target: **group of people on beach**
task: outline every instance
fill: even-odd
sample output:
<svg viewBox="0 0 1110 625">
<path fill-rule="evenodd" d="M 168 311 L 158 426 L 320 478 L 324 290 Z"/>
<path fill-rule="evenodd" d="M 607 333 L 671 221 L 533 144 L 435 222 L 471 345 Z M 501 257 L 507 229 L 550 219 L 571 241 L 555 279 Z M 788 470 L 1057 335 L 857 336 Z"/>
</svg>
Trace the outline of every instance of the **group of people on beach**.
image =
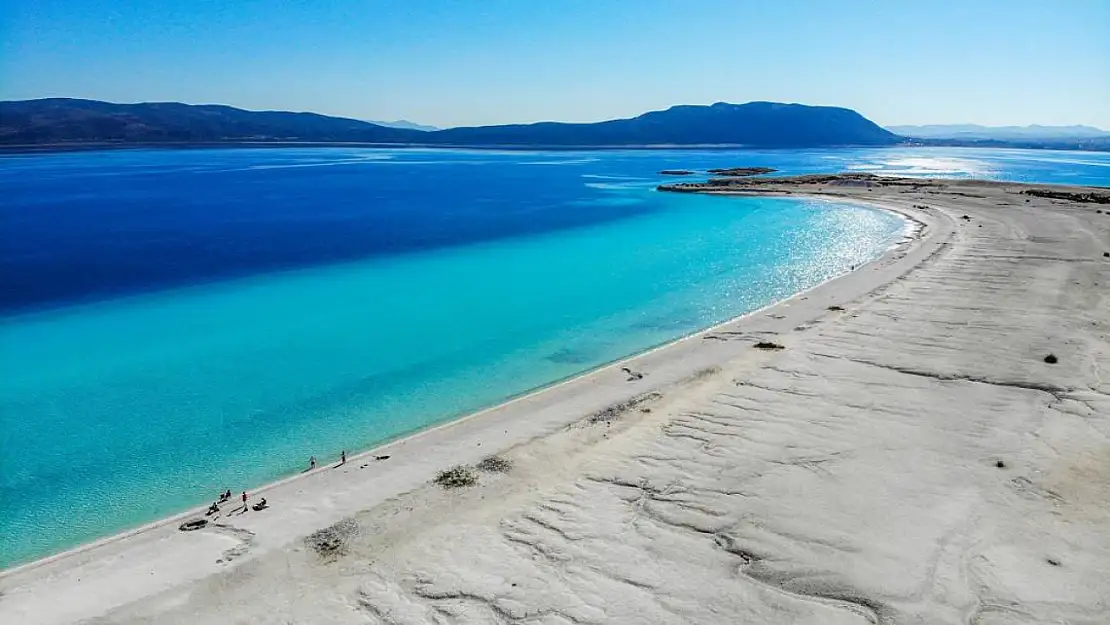
<svg viewBox="0 0 1110 625">
<path fill-rule="evenodd" d="M 230 501 L 233 497 L 231 490 L 227 489 L 225 492 L 221 493 L 217 501 L 212 503 L 206 512 L 206 516 L 220 513 L 220 509 L 219 505 Z M 249 497 L 246 491 L 242 491 L 241 497 L 242 505 L 231 512 L 239 511 L 241 513 L 247 512 L 248 508 Z M 264 510 L 268 507 L 268 503 L 265 497 L 261 497 L 259 502 L 256 503 L 250 508 L 256 511 Z"/>
<path fill-rule="evenodd" d="M 310 457 L 309 462 L 309 466 L 308 471 L 315 470 L 317 465 L 317 460 L 314 455 Z M 337 466 L 344 465 L 347 461 L 347 453 L 345 449 L 341 451 L 340 461 Z"/>
<path fill-rule="evenodd" d="M 226 489 L 219 497 L 216 501 L 211 504 L 206 512 L 206 516 L 220 513 L 220 505 L 232 501 L 233 495 L 230 489 Z M 232 511 L 242 513 L 248 511 L 249 497 L 246 491 L 243 491 L 240 497 L 242 502 L 241 506 Z M 268 508 L 268 502 L 263 496 L 259 502 L 249 507 L 255 511 L 260 511 Z M 347 454 L 346 450 L 341 450 L 339 466 L 347 463 Z M 311 456 L 309 460 L 309 470 L 315 470 L 317 463 L 316 456 Z"/>
</svg>

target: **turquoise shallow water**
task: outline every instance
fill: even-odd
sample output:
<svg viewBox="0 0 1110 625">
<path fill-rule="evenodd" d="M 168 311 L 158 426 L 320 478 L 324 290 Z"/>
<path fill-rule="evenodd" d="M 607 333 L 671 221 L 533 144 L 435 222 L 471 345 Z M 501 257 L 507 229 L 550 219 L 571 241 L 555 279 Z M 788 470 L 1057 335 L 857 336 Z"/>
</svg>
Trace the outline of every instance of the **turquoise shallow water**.
<svg viewBox="0 0 1110 625">
<path fill-rule="evenodd" d="M 779 300 L 876 257 L 901 237 L 905 223 L 893 215 L 863 207 L 792 199 L 694 197 L 653 192 L 653 170 L 669 165 L 673 152 L 645 162 L 642 155 L 420 153 L 369 182 L 358 172 L 338 176 L 314 164 L 319 152 L 266 150 L 119 155 L 125 162 L 104 162 L 63 155 L 15 163 L 24 178 L 36 171 L 48 180 L 40 189 L 28 184 L 5 225 L 23 238 L 47 237 L 62 260 L 29 253 L 9 261 L 49 271 L 55 262 L 75 286 L 36 309 L 17 309 L 0 319 L 0 537 L 0 566 L 25 561 L 205 502 L 224 489 L 248 488 L 300 470 L 310 454 L 326 460 L 481 408 Z M 313 253 L 345 240 L 339 230 L 391 231 L 359 259 L 287 262 L 292 267 L 235 271 L 240 277 L 182 278 L 180 272 L 140 286 L 128 282 L 173 237 L 189 231 L 200 241 L 211 232 L 219 249 L 261 250 L 260 233 L 273 231 L 274 214 L 281 214 L 281 236 L 315 237 Z M 229 165 L 310 172 L 278 195 L 304 200 L 277 208 L 252 193 L 238 196 L 242 184 L 282 188 L 289 178 L 234 178 L 234 185 L 209 187 L 203 203 L 176 194 L 157 204 L 148 199 L 202 170 L 235 169 Z M 83 279 L 82 267 L 105 261 L 99 251 L 80 257 L 96 224 L 74 218 L 67 232 L 69 209 L 94 215 L 117 212 L 109 231 L 127 230 L 128 238 L 113 249 L 144 241 L 147 246 L 114 264 L 124 296 L 92 290 L 104 273 Z M 510 186 L 424 189 L 413 169 L 439 168 L 431 183 L 448 174 Z M 110 189 L 85 188 L 77 176 L 128 177 L 122 192 L 146 198 L 132 209 Z M 314 230 L 314 220 L 360 193 L 365 214 L 346 207 L 330 231 Z M 158 261 L 183 268 L 204 252 L 187 247 Z M 215 205 L 224 220 L 234 202 L 245 210 L 229 222 L 186 213 Z M 682 157 L 714 165 L 737 163 L 737 155 L 693 153 Z M 27 216 L 47 205 L 56 213 L 36 222 Z M 49 205 L 49 184 L 68 198 Z M 475 218 L 488 227 L 458 235 Z M 241 233 L 229 229 L 244 220 L 252 226 Z M 419 244 L 395 247 L 407 235 Z M 29 301 L 46 291 L 25 290 Z M 443 215 L 464 214 L 456 224 Z"/>
</svg>

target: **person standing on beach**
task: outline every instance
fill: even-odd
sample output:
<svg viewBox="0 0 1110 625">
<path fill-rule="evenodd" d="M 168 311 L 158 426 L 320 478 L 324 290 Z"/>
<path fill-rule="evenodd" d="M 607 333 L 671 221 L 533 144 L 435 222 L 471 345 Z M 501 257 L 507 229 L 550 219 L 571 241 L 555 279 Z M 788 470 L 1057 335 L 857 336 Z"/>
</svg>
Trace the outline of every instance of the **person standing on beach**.
<svg viewBox="0 0 1110 625">
<path fill-rule="evenodd" d="M 339 464 L 345 464 L 347 460 L 347 455 L 345 450 L 341 450 L 341 463 Z"/>
<path fill-rule="evenodd" d="M 310 459 L 310 470 L 311 470 L 315 469 L 316 465 L 316 460 L 315 456 L 311 456 Z"/>
<path fill-rule="evenodd" d="M 248 497 L 247 493 L 243 490 L 241 497 L 244 511 L 246 511 L 247 507 Z"/>
</svg>

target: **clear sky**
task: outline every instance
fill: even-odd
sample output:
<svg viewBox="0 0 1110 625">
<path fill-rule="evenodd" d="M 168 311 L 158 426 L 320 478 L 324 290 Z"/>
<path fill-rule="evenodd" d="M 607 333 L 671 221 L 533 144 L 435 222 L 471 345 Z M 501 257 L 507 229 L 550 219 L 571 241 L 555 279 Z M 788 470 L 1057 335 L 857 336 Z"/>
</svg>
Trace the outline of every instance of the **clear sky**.
<svg viewBox="0 0 1110 625">
<path fill-rule="evenodd" d="M 406 119 L 443 126 L 554 120 L 587 121 L 631 115 L 676 104 L 772 100 L 852 107 L 879 123 L 1088 124 L 1110 129 L 1110 0 L 360 0 L 116 0 L 0 0 L 0 100 L 64 96 L 124 102 L 173 100 L 194 103 L 223 103 L 250 109 L 306 110 L 365 119 Z"/>
</svg>

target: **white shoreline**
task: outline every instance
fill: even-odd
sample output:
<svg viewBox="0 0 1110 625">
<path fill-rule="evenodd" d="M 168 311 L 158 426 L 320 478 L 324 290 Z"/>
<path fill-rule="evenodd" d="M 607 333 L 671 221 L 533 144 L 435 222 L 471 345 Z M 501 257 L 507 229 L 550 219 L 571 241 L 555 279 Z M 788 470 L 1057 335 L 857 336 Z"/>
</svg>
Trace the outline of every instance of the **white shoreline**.
<svg viewBox="0 0 1110 625">
<path fill-rule="evenodd" d="M 508 408 L 517 403 L 579 380 L 602 374 L 633 362 L 637 359 L 671 347 L 682 342 L 698 338 L 801 297 L 814 290 L 841 279 L 883 260 L 903 247 L 913 244 L 926 231 L 926 225 L 910 213 L 902 209 L 860 200 L 838 200 L 816 195 L 777 196 L 793 199 L 807 199 L 830 204 L 856 204 L 898 215 L 905 223 L 902 239 L 893 244 L 875 259 L 852 270 L 825 280 L 783 299 L 683 336 L 568 377 L 530 390 L 483 409 L 405 434 L 348 457 L 348 463 L 353 464 L 359 460 L 371 459 L 392 446 L 419 439 L 423 435 L 446 429 L 483 416 L 491 412 Z M 0 580 L 157 529 L 177 524 L 192 517 L 204 514 L 208 507 L 203 504 L 178 513 L 152 521 L 143 525 L 72 547 L 63 551 L 12 567 L 0 570 Z M 316 471 L 304 471 L 252 488 L 247 488 L 248 494 L 253 497 L 316 474 Z M 238 494 L 233 493 L 231 504 L 238 500 Z M 317 471 L 325 469 L 328 465 L 322 465 Z"/>
</svg>

